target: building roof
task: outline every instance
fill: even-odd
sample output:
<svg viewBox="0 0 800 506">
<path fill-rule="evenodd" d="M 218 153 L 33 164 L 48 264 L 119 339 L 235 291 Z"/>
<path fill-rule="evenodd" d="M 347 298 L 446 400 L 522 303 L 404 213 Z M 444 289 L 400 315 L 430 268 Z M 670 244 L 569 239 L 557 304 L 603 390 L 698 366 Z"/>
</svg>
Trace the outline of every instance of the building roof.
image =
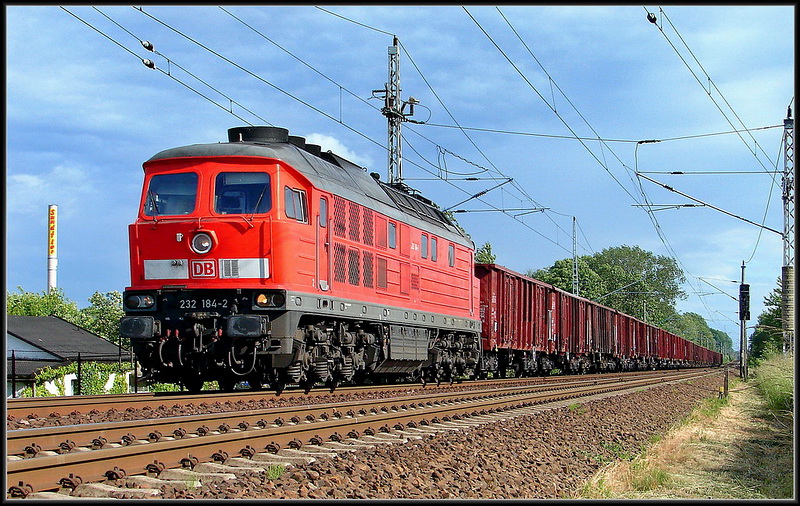
<svg viewBox="0 0 800 506">
<path fill-rule="evenodd" d="M 63 361 L 76 361 L 80 352 L 81 360 L 104 361 L 116 361 L 120 353 L 119 347 L 106 339 L 58 317 L 54 316 L 47 316 L 43 317 L 29 316 L 7 315 L 7 333 L 31 345 L 48 352 Z M 122 350 L 122 355 L 127 355 L 127 350 Z"/>
</svg>

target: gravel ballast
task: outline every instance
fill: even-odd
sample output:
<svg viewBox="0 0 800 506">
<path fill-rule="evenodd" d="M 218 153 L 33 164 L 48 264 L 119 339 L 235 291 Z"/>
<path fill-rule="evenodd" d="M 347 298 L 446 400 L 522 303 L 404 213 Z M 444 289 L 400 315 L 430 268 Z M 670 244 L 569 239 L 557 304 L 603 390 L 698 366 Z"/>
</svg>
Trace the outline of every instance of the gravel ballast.
<svg viewBox="0 0 800 506">
<path fill-rule="evenodd" d="M 642 451 L 652 437 L 663 434 L 698 406 L 702 399 L 716 396 L 723 379 L 721 373 L 690 381 L 665 385 L 597 400 L 575 402 L 571 405 L 459 431 L 445 431 L 400 445 L 382 445 L 288 469 L 277 479 L 269 480 L 264 473 L 242 475 L 234 481 L 204 484 L 197 488 L 180 490 L 164 488 L 162 498 L 223 499 L 227 498 L 270 499 L 537 499 L 568 498 L 602 466 L 616 459 L 631 458 Z"/>
</svg>

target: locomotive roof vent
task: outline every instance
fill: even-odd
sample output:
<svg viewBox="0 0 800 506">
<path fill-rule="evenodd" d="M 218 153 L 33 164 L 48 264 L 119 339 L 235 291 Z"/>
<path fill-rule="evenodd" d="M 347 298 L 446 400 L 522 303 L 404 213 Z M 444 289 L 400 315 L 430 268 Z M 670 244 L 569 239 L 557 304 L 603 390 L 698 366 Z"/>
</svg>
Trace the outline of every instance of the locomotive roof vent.
<svg viewBox="0 0 800 506">
<path fill-rule="evenodd" d="M 246 127 L 236 127 L 228 129 L 228 136 L 229 142 L 256 142 L 265 143 L 276 142 L 285 143 L 289 142 L 289 132 L 286 128 L 265 126 L 248 126 Z"/>
<path fill-rule="evenodd" d="M 288 138 L 289 143 L 290 143 L 302 149 L 305 149 L 306 143 L 306 142 L 305 138 L 298 136 L 289 135 Z"/>
<path fill-rule="evenodd" d="M 322 149 L 320 145 L 312 144 L 307 144 L 309 143 L 305 144 L 305 150 L 310 153 L 318 157 L 322 154 Z"/>
</svg>

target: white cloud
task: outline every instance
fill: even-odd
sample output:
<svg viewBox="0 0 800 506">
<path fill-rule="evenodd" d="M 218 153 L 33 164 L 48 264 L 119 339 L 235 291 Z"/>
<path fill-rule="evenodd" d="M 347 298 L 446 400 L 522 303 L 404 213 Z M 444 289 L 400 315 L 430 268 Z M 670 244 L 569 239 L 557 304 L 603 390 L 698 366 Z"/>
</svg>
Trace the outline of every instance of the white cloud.
<svg viewBox="0 0 800 506">
<path fill-rule="evenodd" d="M 59 205 L 59 211 L 68 215 L 75 209 L 90 195 L 95 194 L 96 190 L 84 171 L 80 168 L 60 165 L 43 174 L 34 174 L 30 173 L 12 174 L 8 176 L 6 193 L 7 199 L 7 212 L 10 217 L 28 215 L 32 216 L 39 215 L 44 219 L 47 206 L 51 204 Z"/>
<path fill-rule="evenodd" d="M 365 157 L 353 152 L 342 144 L 338 139 L 324 134 L 312 133 L 305 137 L 307 143 L 321 145 L 323 153 L 329 150 L 338 155 L 357 164 L 368 168 L 372 166 L 373 162 L 369 157 Z"/>
</svg>

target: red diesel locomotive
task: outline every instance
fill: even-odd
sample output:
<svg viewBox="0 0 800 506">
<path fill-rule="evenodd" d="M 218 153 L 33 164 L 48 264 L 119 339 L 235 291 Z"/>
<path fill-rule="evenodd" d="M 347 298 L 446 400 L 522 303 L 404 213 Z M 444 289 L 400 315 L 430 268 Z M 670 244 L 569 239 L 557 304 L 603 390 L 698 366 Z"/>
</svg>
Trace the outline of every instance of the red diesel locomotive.
<svg viewBox="0 0 800 506">
<path fill-rule="evenodd" d="M 228 130 L 229 142 L 186 146 L 164 150 L 143 164 L 144 182 L 138 217 L 129 227 L 131 285 L 124 293 L 125 316 L 120 323 L 120 335 L 129 338 L 146 379 L 183 384 L 189 391 L 199 391 L 205 381 L 216 380 L 225 391 L 246 380 L 254 389 L 267 384 L 280 392 L 288 382 L 306 386 L 373 379 L 451 380 L 456 377 L 484 377 L 490 372 L 504 376 L 509 366 L 518 374 L 542 373 L 556 367 L 566 371 L 606 370 L 720 363 L 720 356 L 699 353 L 697 346 L 674 336 L 651 342 L 651 335 L 665 336 L 664 331 L 497 266 L 474 265 L 474 242 L 433 203 L 401 184 L 388 184 L 355 164 L 276 127 L 237 127 Z M 680 355 L 662 346 L 669 339 L 680 339 Z M 513 284 L 522 298 L 505 291 Z"/>
<path fill-rule="evenodd" d="M 121 335 L 129 338 L 144 373 L 155 381 L 182 383 L 191 391 L 199 390 L 204 381 L 217 380 L 224 390 L 245 379 L 256 388 L 267 382 L 279 391 L 288 383 L 310 384 L 399 376 L 438 381 L 458 375 L 474 375 L 480 357 L 477 282 L 473 275 L 474 247 L 470 239 L 428 200 L 386 183 L 350 162 L 273 126 L 230 128 L 228 143 L 191 145 L 162 151 L 144 163 L 144 184 L 138 219 L 129 227 L 131 284 L 124 295 L 126 317 L 121 320 Z"/>
</svg>

